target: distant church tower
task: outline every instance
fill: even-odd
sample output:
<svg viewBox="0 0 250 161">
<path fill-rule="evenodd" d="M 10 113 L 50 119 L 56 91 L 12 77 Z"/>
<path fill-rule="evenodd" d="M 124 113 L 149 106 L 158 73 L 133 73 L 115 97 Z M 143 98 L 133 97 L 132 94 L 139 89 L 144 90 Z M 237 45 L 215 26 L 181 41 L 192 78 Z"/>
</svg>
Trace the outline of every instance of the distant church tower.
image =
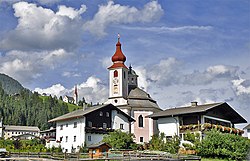
<svg viewBox="0 0 250 161">
<path fill-rule="evenodd" d="M 116 51 L 112 57 L 112 59 L 113 65 L 108 68 L 109 70 L 109 86 L 110 84 L 109 98 L 108 102 L 113 104 L 117 106 L 118 105 L 125 105 L 127 104 L 128 88 L 128 69 L 125 65 L 124 62 L 126 61 L 126 57 L 125 56 L 122 52 L 121 48 L 120 37 L 118 33 L 118 41 L 116 45 Z"/>
<path fill-rule="evenodd" d="M 77 89 L 77 85 L 75 85 L 74 95 L 73 96 L 74 100 L 74 104 L 76 104 L 77 106 L 78 100 L 78 96 Z"/>
</svg>

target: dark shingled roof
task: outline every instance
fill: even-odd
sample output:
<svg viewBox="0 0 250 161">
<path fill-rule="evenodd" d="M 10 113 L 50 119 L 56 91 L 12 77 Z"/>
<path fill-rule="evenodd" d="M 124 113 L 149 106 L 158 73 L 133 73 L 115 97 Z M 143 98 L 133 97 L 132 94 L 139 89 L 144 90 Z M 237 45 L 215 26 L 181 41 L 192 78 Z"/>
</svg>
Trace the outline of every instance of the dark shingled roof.
<svg viewBox="0 0 250 161">
<path fill-rule="evenodd" d="M 119 111 L 125 115 L 130 120 L 134 121 L 134 119 L 133 119 L 128 115 L 115 106 L 114 106 L 111 104 L 104 104 L 106 105 L 101 105 L 89 107 L 83 110 L 84 109 L 77 110 L 66 114 L 55 118 L 48 121 L 48 122 L 52 122 L 64 120 L 69 119 L 75 118 L 82 117 L 85 115 L 95 111 L 102 108 L 109 106 L 112 106 L 110 107 Z"/>
<path fill-rule="evenodd" d="M 128 106 L 138 108 L 153 108 L 159 110 L 161 110 L 157 104 L 157 102 L 150 97 L 150 95 L 141 89 L 137 87 L 137 88 L 131 90 L 128 96 Z"/>
<path fill-rule="evenodd" d="M 104 142 L 100 142 L 96 144 L 92 144 L 86 147 L 91 148 L 95 148 L 99 147 L 103 145 L 107 145 L 110 149 L 112 147 L 108 144 Z"/>
<path fill-rule="evenodd" d="M 225 102 L 221 102 L 223 103 L 216 103 L 193 106 L 179 107 L 163 110 L 165 111 L 158 112 L 148 116 L 149 117 L 154 119 L 166 117 L 175 116 L 186 114 L 199 113 L 206 112 L 209 110 L 217 108 L 224 108 L 228 113 L 227 112 L 228 117 L 230 114 L 230 118 L 233 123 L 246 123 L 247 121 L 230 106 Z"/>
</svg>

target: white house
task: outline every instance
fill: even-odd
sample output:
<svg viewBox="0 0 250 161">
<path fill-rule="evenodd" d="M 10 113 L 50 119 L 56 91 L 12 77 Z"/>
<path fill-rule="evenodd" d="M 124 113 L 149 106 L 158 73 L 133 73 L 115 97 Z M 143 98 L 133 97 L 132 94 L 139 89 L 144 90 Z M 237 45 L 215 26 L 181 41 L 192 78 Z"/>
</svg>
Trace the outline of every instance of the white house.
<svg viewBox="0 0 250 161">
<path fill-rule="evenodd" d="M 177 107 L 168 109 L 151 115 L 147 116 L 157 121 L 159 133 L 165 133 L 167 137 L 171 137 L 174 135 L 178 135 L 183 139 L 184 134 L 188 131 L 203 134 L 203 131 L 215 128 L 223 132 L 228 133 L 233 133 L 238 135 L 242 135 L 243 131 L 235 128 L 234 125 L 238 123 L 246 123 L 247 121 L 229 105 L 225 102 L 219 103 L 215 103 L 199 105 L 195 102 L 191 102 L 191 106 L 181 107 Z"/>
<path fill-rule="evenodd" d="M 75 101 L 73 97 L 65 95 L 63 98 L 63 100 L 64 102 L 74 104 Z"/>
<path fill-rule="evenodd" d="M 101 105 L 90 107 L 83 109 L 74 111 L 58 117 L 51 120 L 48 122 L 56 122 L 56 141 L 60 143 L 63 152 L 75 152 L 79 151 L 81 146 L 88 146 L 92 144 L 96 144 L 102 141 L 104 135 L 116 129 L 120 129 L 125 132 L 129 132 L 130 122 L 134 121 L 132 118 L 118 108 L 110 104 L 104 104 L 106 105 Z"/>
<path fill-rule="evenodd" d="M 40 129 L 38 127 L 32 126 L 20 126 L 8 125 L 4 125 L 3 128 L 4 139 L 16 138 L 27 139 L 32 139 L 36 137 L 39 137 L 40 135 Z"/>
<path fill-rule="evenodd" d="M 247 125 L 247 126 L 242 129 L 245 130 L 246 130 L 248 139 L 250 139 L 250 124 Z"/>
</svg>

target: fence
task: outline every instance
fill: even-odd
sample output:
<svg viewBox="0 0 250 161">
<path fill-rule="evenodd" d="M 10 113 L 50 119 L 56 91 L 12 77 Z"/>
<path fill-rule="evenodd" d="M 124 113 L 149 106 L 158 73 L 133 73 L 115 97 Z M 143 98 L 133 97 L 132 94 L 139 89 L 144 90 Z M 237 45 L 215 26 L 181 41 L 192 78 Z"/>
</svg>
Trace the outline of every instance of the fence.
<svg viewBox="0 0 250 161">
<path fill-rule="evenodd" d="M 130 151 L 110 151 L 112 152 L 104 153 L 103 154 L 97 157 L 92 157 L 94 156 L 88 153 L 48 153 L 42 152 L 38 153 L 28 152 L 13 152 L 9 154 L 10 158 L 0 158 L 0 160 L 7 160 L 5 159 L 12 160 L 40 160 L 44 159 L 57 160 L 109 160 L 159 160 L 165 160 L 178 161 L 197 160 L 201 160 L 201 158 L 197 156 L 189 155 L 191 156 L 185 155 L 174 155 L 167 153 L 161 153 L 157 154 L 153 153 L 149 153 Z"/>
</svg>

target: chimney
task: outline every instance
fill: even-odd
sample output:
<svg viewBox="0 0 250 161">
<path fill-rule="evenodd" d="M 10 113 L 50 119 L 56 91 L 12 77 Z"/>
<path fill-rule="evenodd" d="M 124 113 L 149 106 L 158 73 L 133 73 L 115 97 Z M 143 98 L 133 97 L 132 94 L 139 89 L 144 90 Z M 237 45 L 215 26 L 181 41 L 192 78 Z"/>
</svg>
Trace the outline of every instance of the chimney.
<svg viewBox="0 0 250 161">
<path fill-rule="evenodd" d="M 191 107 L 196 107 L 198 104 L 198 102 L 194 101 L 192 102 L 191 103 Z"/>
</svg>

